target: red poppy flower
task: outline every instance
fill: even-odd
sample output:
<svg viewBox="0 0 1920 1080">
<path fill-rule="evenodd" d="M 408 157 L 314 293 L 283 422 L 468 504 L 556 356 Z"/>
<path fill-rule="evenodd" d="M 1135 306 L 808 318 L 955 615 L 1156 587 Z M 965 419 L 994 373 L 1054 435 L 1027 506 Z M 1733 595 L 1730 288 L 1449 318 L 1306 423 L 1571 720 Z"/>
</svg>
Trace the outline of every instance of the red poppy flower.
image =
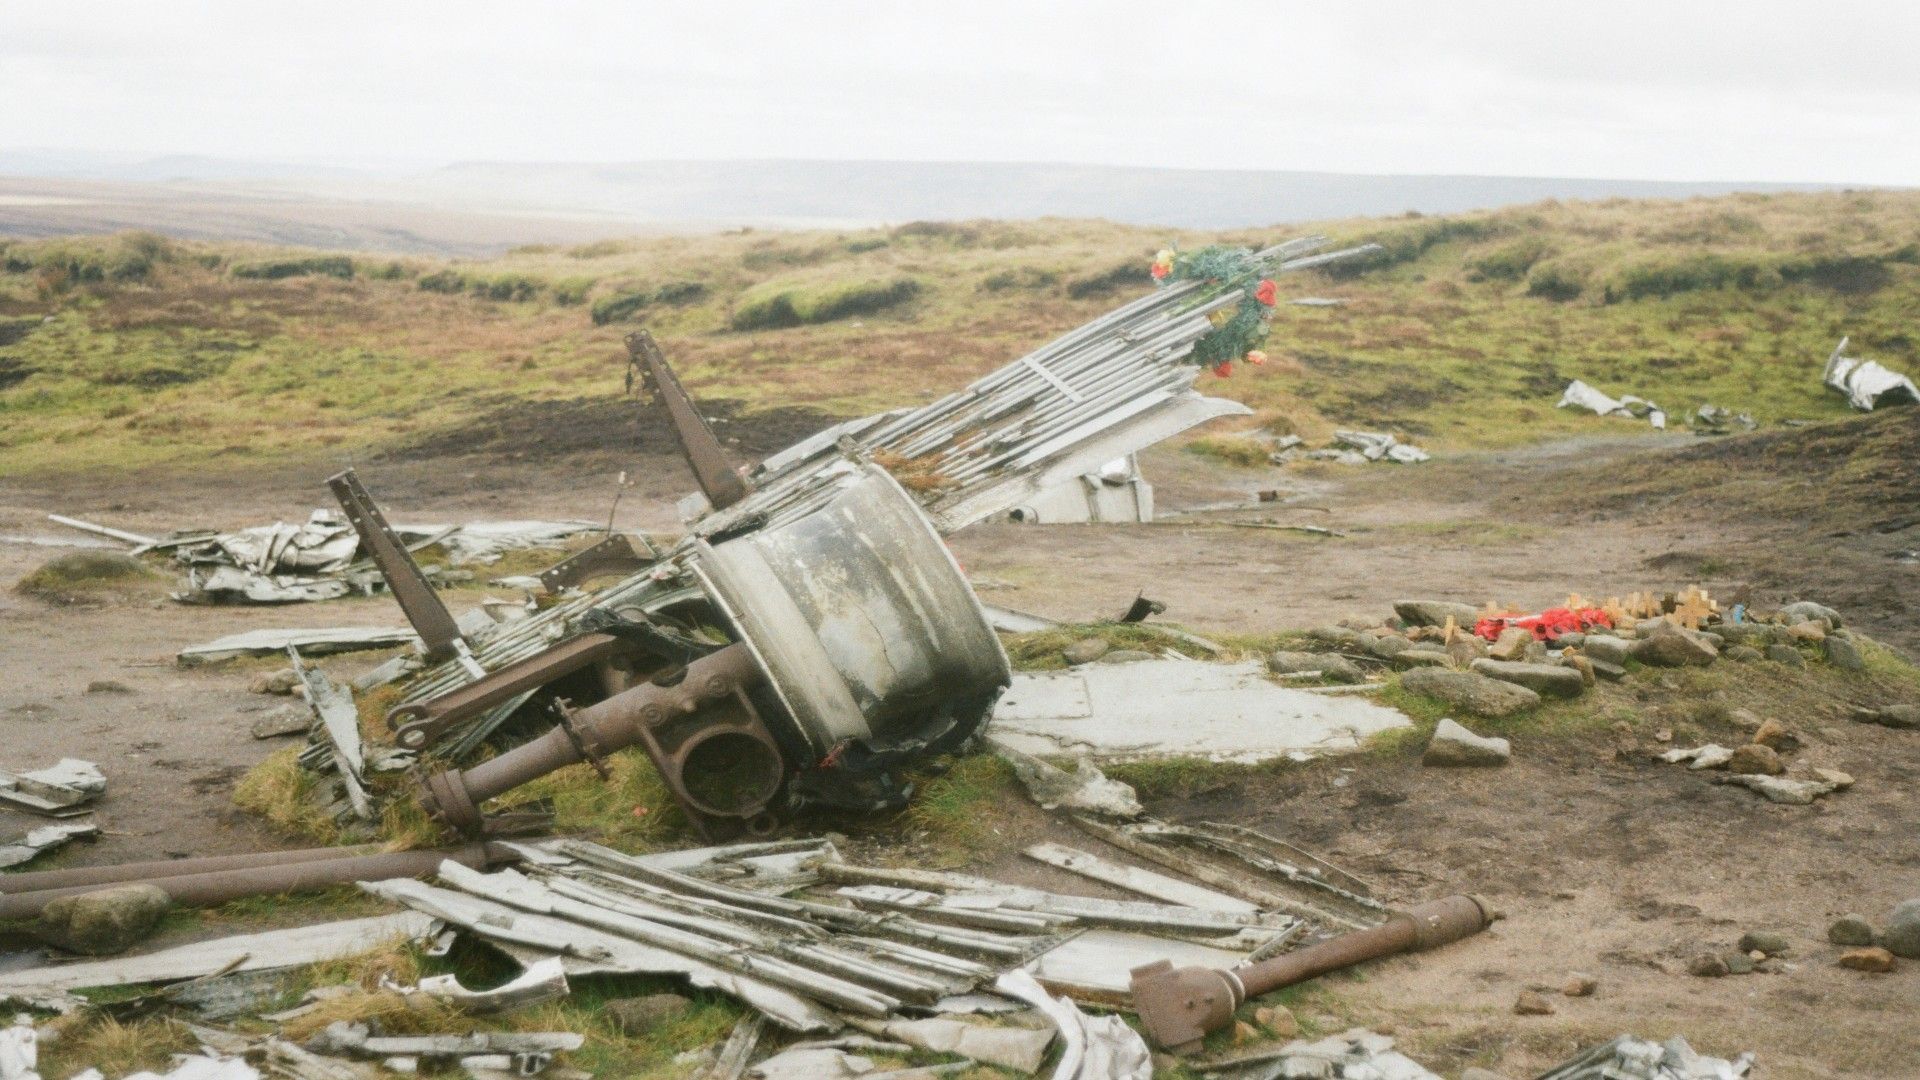
<svg viewBox="0 0 1920 1080">
<path fill-rule="evenodd" d="M 1167 264 L 1161 263 L 1156 263 L 1151 266 L 1150 272 L 1152 277 L 1156 280 L 1164 279 L 1170 273 L 1170 268 Z"/>
<path fill-rule="evenodd" d="M 1214 375 L 1220 378 L 1227 378 L 1231 376 L 1233 368 L 1233 361 L 1224 361 L 1212 368 Z"/>
<path fill-rule="evenodd" d="M 1263 279 L 1259 284 L 1255 293 L 1256 300 L 1262 304 L 1270 307 L 1275 305 L 1277 301 L 1277 285 L 1270 279 Z"/>
</svg>

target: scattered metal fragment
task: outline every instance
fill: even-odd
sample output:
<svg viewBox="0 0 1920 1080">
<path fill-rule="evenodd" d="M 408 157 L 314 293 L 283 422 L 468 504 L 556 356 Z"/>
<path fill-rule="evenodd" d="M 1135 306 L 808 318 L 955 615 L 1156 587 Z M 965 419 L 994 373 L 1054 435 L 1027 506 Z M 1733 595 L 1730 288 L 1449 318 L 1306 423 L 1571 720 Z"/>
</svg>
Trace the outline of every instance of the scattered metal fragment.
<svg viewBox="0 0 1920 1080">
<path fill-rule="evenodd" d="M 310 657 L 346 652 L 379 649 L 415 644 L 419 639 L 411 629 L 379 627 L 334 627 L 328 628 L 265 629 L 226 636 L 207 643 L 182 648 L 177 655 L 178 665 L 186 667 L 243 657 L 267 656 L 283 652 L 289 648 L 298 648 L 303 656 Z"/>
<path fill-rule="evenodd" d="M 373 812 L 366 788 L 366 763 L 357 709 L 350 689 L 332 681 L 323 673 L 304 664 L 297 648 L 289 646 L 287 651 L 293 670 L 306 692 L 306 698 L 316 720 L 311 729 L 310 744 L 302 759 L 317 758 L 308 768 L 337 778 L 344 794 L 347 812 L 363 821 L 372 820 Z"/>
<path fill-rule="evenodd" d="M 400 1055 L 420 1058 L 424 1061 L 448 1061 L 476 1055 L 532 1055 L 570 1052 L 584 1046 L 585 1036 L 571 1032 L 476 1032 L 459 1035 L 407 1035 L 385 1036 L 372 1034 L 365 1025 L 336 1020 L 308 1043 L 316 1052 L 378 1058 Z"/>
<path fill-rule="evenodd" d="M 1130 454 L 1105 463 L 1098 468 L 1061 482 L 1007 512 L 1008 521 L 1027 524 L 1146 523 L 1154 520 L 1155 510 L 1152 486 L 1140 472 L 1136 455 Z"/>
<path fill-rule="evenodd" d="M 414 987 L 401 986 L 383 978 L 381 988 L 403 996 L 418 995 L 448 1004 L 465 1013 L 480 1015 L 511 1011 L 565 997 L 570 991 L 563 964 L 557 957 L 530 965 L 517 977 L 490 990 L 474 991 L 462 986 L 456 975 L 449 974 L 422 978 Z"/>
<path fill-rule="evenodd" d="M 736 1022 L 712 1064 L 700 1074 L 697 1080 L 740 1080 L 764 1032 L 767 1019 L 763 1014 L 755 1013 Z"/>
<path fill-rule="evenodd" d="M 879 1022 L 855 1019 L 850 1022 L 871 1034 L 887 1036 L 919 1049 L 956 1055 L 980 1062 L 1031 1074 L 1038 1070 L 1054 1037 L 1054 1032 L 1027 1028 L 990 1026 L 947 1017 L 921 1019 L 895 1019 Z"/>
<path fill-rule="evenodd" d="M 1430 460 L 1431 455 L 1419 448 L 1399 441 L 1389 433 L 1337 430 L 1335 434 L 1335 440 L 1357 451 L 1369 462 L 1384 460 L 1400 464 L 1420 463 Z"/>
<path fill-rule="evenodd" d="M 1231 1076 L 1238 1080 L 1289 1080 L 1308 1077 L 1326 1080 L 1442 1080 L 1439 1076 L 1393 1049 L 1393 1038 L 1356 1027 L 1341 1034 L 1312 1041 L 1296 1039 L 1275 1050 L 1256 1053 L 1206 1064 L 1209 1074 Z"/>
<path fill-rule="evenodd" d="M 149 547 L 160 542 L 154 538 L 70 517 L 54 514 L 47 514 L 48 520 L 71 528 L 116 540 L 139 547 Z"/>
<path fill-rule="evenodd" d="M 1882 404 L 1907 403 L 1920 404 L 1920 388 L 1907 376 L 1894 372 L 1875 362 L 1844 356 L 1850 338 L 1843 337 L 1827 361 L 1822 380 L 1830 388 L 1846 396 L 1854 409 L 1870 412 Z"/>
<path fill-rule="evenodd" d="M 1251 913 L 1260 910 L 1258 905 L 1236 897 L 1135 866 L 1117 863 L 1083 851 L 1050 842 L 1026 848 L 1023 853 L 1030 858 L 1135 893 L 1174 904 L 1227 913 Z"/>
<path fill-rule="evenodd" d="M 96 837 L 99 832 L 98 826 L 90 823 L 67 825 L 50 825 L 32 829 L 18 840 L 0 845 L 0 869 L 26 863 L 43 853 L 57 848 L 74 839 Z M 1 880 L 10 890 L 14 888 L 13 874 Z"/>
<path fill-rule="evenodd" d="M 1030 755 L 1084 754 L 1100 762 L 1187 756 L 1245 763 L 1357 749 L 1369 735 L 1411 723 L 1402 712 L 1366 701 L 1337 700 L 1274 684 L 1260 661 L 1220 664 L 1167 659 L 1120 664 L 1094 664 L 1063 671 L 1019 672 L 996 705 L 988 730 L 997 741 Z M 1172 714 L 1184 718 L 1178 725 L 1166 722 Z"/>
<path fill-rule="evenodd" d="M 1422 951 L 1454 942 L 1484 930 L 1495 916 L 1485 901 L 1469 896 L 1452 896 L 1397 913 L 1380 926 L 1341 935 L 1253 965 L 1226 970 L 1191 967 L 1176 968 L 1167 960 L 1139 967 L 1131 972 L 1134 1003 L 1144 1027 L 1159 1045 L 1175 1049 L 1192 1047 L 1206 1034 L 1231 1022 L 1235 1008 L 1248 999 L 1353 964 L 1406 951 Z"/>
<path fill-rule="evenodd" d="M 37 1051 L 38 1035 L 29 1015 L 21 1014 L 14 1018 L 13 1024 L 0 1030 L 0 1080 L 42 1080 L 37 1070 L 38 1055 Z"/>
<path fill-rule="evenodd" d="M 1150 1080 L 1153 1072 L 1150 1051 L 1142 1038 L 1115 1015 L 1088 1017 L 1066 998 L 1054 998 L 1026 972 L 1009 972 L 994 982 L 996 991 L 1026 1001 L 1042 1012 L 1058 1028 L 1064 1048 L 1052 1075 L 1052 1080 Z"/>
<path fill-rule="evenodd" d="M 1575 407 L 1587 409 L 1600 416 L 1614 416 L 1647 420 L 1652 427 L 1658 430 L 1665 430 L 1667 414 L 1655 404 L 1633 395 L 1624 395 L 1619 399 L 1612 398 L 1580 380 L 1574 380 L 1567 386 L 1560 401 L 1555 404 L 1557 408 Z"/>
<path fill-rule="evenodd" d="M 986 741 L 992 752 L 1010 765 L 1016 776 L 1037 804 L 1048 810 L 1059 808 L 1123 818 L 1135 818 L 1144 812 L 1133 787 L 1109 778 L 1086 757 L 1076 757 L 1072 773 L 1009 746 L 989 736 Z"/>
<path fill-rule="evenodd" d="M 1744 1052 L 1731 1061 L 1696 1053 L 1682 1036 L 1674 1036 L 1663 1044 L 1623 1034 L 1611 1041 L 1583 1052 L 1566 1062 L 1540 1075 L 1536 1080 L 1738 1080 L 1749 1075 L 1754 1059 L 1753 1052 Z"/>
<path fill-rule="evenodd" d="M 64 757 L 53 766 L 19 774 L 0 770 L 0 803 L 52 817 L 68 817 L 91 812 L 91 803 L 105 792 L 106 779 L 94 762 Z"/>
<path fill-rule="evenodd" d="M 0 972 L 0 996 L 41 996 L 77 988 L 171 982 L 223 972 L 258 971 L 306 965 L 366 952 L 396 940 L 409 940 L 427 935 L 433 919 L 413 911 L 214 939 L 147 954 Z"/>
<path fill-rule="evenodd" d="M 1743 431 L 1752 431 L 1758 427 L 1757 421 L 1748 413 L 1735 413 L 1730 409 L 1710 404 L 1704 404 L 1689 412 L 1686 418 L 1688 426 L 1699 435 L 1720 435 L 1732 433 L 1736 429 Z"/>
</svg>

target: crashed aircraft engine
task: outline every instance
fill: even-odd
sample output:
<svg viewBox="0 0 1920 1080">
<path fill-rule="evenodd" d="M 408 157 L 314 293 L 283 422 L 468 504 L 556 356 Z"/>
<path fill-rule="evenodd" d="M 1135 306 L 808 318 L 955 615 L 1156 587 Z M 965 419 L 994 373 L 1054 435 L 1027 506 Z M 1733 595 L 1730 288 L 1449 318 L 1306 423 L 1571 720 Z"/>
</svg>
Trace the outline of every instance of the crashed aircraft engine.
<svg viewBox="0 0 1920 1080">
<path fill-rule="evenodd" d="M 423 661 L 387 717 L 398 745 L 450 767 L 424 771 L 419 798 L 434 817 L 467 834 L 505 831 L 516 816 L 482 814 L 483 804 L 543 774 L 584 760 L 606 773 L 609 754 L 637 745 L 646 751 L 692 822 L 709 837 L 769 831 L 783 815 L 812 804 L 867 809 L 903 803 L 902 768 L 963 743 L 981 724 L 1011 676 L 1008 660 L 942 534 L 1009 511 L 1045 489 L 1208 420 L 1249 410 L 1193 391 L 1199 359 L 1264 330 L 1273 274 L 1329 262 L 1365 249 L 1309 255 L 1327 242 L 1314 236 L 1256 253 L 1204 249 L 1159 289 L 928 405 L 841 424 L 745 470 L 734 467 L 647 333 L 629 337 L 629 383 L 650 390 L 667 413 L 703 494 L 684 539 L 664 553 L 615 535 L 540 575 L 547 596 L 519 619 L 453 620 L 351 472 L 330 483 L 421 639 Z M 461 769 L 509 721 L 546 721 L 550 731 Z M 609 585 L 585 588 L 611 572 L 627 575 Z"/>
</svg>

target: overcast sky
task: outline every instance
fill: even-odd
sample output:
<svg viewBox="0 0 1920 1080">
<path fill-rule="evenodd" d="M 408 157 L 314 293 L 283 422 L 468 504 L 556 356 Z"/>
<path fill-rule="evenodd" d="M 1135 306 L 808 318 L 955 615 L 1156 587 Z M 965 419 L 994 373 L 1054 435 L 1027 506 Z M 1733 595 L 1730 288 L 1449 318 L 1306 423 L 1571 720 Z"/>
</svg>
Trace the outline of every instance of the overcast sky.
<svg viewBox="0 0 1920 1080">
<path fill-rule="evenodd" d="M 1920 3 L 1774 0 L 1568 3 L 1118 0 L 841 3 L 771 0 L 430 2 L 333 0 L 0 0 L 0 146 L 343 161 L 591 161 L 730 158 L 1058 161 L 1177 167 L 1916 184 L 1920 177 Z"/>
</svg>

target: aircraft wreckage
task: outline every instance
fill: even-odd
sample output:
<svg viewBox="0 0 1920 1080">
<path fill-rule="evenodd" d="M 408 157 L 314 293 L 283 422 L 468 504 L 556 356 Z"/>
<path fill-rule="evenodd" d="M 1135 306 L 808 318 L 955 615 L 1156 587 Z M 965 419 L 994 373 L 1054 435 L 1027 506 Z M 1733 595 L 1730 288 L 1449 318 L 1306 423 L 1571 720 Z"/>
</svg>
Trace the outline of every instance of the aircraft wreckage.
<svg viewBox="0 0 1920 1080">
<path fill-rule="evenodd" d="M 421 654 L 384 670 L 402 694 L 386 718 L 399 748 L 417 755 L 418 797 L 435 819 L 468 836 L 499 835 L 526 821 L 483 812 L 487 802 L 560 767 L 586 761 L 605 773 L 608 755 L 636 745 L 645 750 L 695 827 L 711 838 L 768 833 L 780 819 L 811 805 L 867 809 L 903 803 L 902 766 L 956 747 L 975 732 L 1012 676 L 1008 659 L 943 535 L 1030 502 L 1037 494 L 1208 420 L 1250 410 L 1194 390 L 1198 373 L 1264 333 L 1276 275 L 1356 254 L 1310 236 L 1256 253 L 1213 248 L 1181 258 L 1186 274 L 931 404 L 842 423 L 744 470 L 733 465 L 648 332 L 629 336 L 629 387 L 649 391 L 666 412 L 700 488 L 684 539 L 663 552 L 615 535 L 546 571 L 537 609 L 506 621 L 452 618 L 352 471 L 329 483 L 421 640 Z M 365 757 L 353 722 L 320 723 L 306 763 L 341 773 L 343 813 L 369 814 Z M 469 765 L 511 718 L 519 731 L 545 718 L 546 733 Z M 346 692 L 307 672 L 309 695 L 322 715 Z"/>
</svg>

